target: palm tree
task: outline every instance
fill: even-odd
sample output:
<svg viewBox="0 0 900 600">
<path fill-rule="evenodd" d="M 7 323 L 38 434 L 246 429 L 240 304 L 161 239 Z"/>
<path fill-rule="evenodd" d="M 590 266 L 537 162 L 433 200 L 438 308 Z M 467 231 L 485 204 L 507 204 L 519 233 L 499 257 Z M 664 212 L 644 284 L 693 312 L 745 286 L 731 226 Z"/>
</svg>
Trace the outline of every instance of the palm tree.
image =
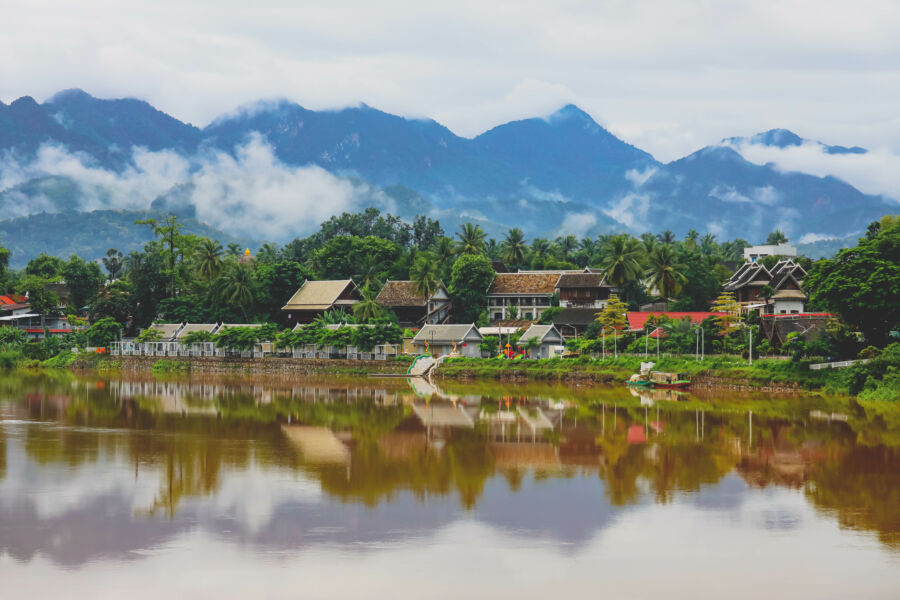
<svg viewBox="0 0 900 600">
<path fill-rule="evenodd" d="M 384 309 L 381 305 L 377 303 L 375 293 L 367 286 L 360 289 L 361 300 L 353 305 L 353 314 L 356 320 L 362 323 L 372 321 L 384 315 Z"/>
<path fill-rule="evenodd" d="M 258 250 L 256 258 L 259 262 L 267 264 L 273 264 L 278 262 L 280 251 L 277 245 L 274 245 L 270 243 L 266 243 Z"/>
<path fill-rule="evenodd" d="M 252 285 L 252 274 L 249 268 L 239 264 L 236 264 L 223 275 L 221 279 L 221 286 L 220 291 L 222 300 L 236 305 L 240 308 L 245 320 L 247 320 L 246 306 L 253 302 Z"/>
<path fill-rule="evenodd" d="M 640 236 L 641 242 L 644 248 L 645 253 L 649 255 L 657 245 L 658 242 L 656 237 L 651 233 L 645 233 Z"/>
<path fill-rule="evenodd" d="M 527 247 L 525 237 L 523 231 L 518 228 L 512 228 L 507 233 L 503 242 L 503 249 L 502 258 L 508 265 L 518 267 L 524 263 Z"/>
<path fill-rule="evenodd" d="M 109 274 L 109 280 L 112 281 L 119 278 L 124 266 L 123 261 L 123 254 L 114 248 L 109 248 L 102 262 Z"/>
<path fill-rule="evenodd" d="M 582 258 L 582 266 L 586 266 L 592 264 L 597 250 L 597 243 L 592 238 L 586 237 L 579 242 L 579 248 Z"/>
<path fill-rule="evenodd" d="M 694 229 L 690 229 L 686 235 L 685 240 L 686 245 L 692 248 L 697 246 L 699 238 L 699 233 Z"/>
<path fill-rule="evenodd" d="M 434 258 L 430 253 L 422 253 L 415 261 L 409 273 L 410 279 L 414 282 L 415 292 L 425 297 L 426 301 L 434 294 L 440 282 L 437 263 Z"/>
<path fill-rule="evenodd" d="M 570 254 L 577 248 L 578 244 L 577 238 L 573 235 L 568 235 L 557 239 L 557 241 L 564 261 L 569 261 Z"/>
<path fill-rule="evenodd" d="M 783 231 L 777 229 L 769 234 L 766 240 L 766 244 L 771 245 L 776 245 L 789 242 L 789 241 L 786 235 Z"/>
<path fill-rule="evenodd" d="M 550 252 L 550 245 L 549 241 L 543 238 L 536 238 L 532 241 L 531 248 L 534 257 L 542 260 L 546 259 Z"/>
<path fill-rule="evenodd" d="M 623 234 L 610 238 L 601 249 L 601 256 L 600 267 L 605 272 L 607 281 L 620 289 L 629 283 L 641 277 L 642 248 L 637 240 L 627 235 Z"/>
<path fill-rule="evenodd" d="M 352 278 L 363 287 L 369 288 L 380 283 L 380 279 L 382 275 L 381 266 L 372 254 L 366 254 L 361 257 L 355 266 L 355 270 Z"/>
<path fill-rule="evenodd" d="M 645 275 L 648 279 L 651 286 L 659 291 L 661 297 L 665 299 L 668 307 L 669 298 L 678 294 L 687 280 L 681 271 L 684 267 L 678 262 L 672 245 L 663 245 L 654 249 L 648 258 L 648 265 Z"/>
<path fill-rule="evenodd" d="M 444 236 L 440 236 L 434 246 L 434 254 L 438 263 L 444 265 L 451 264 L 456 253 L 453 240 L 451 238 Z"/>
<path fill-rule="evenodd" d="M 460 254 L 471 254 L 476 255 L 485 253 L 485 241 L 486 235 L 480 226 L 469 223 L 465 223 L 457 234 L 460 240 L 457 249 Z"/>
<path fill-rule="evenodd" d="M 700 244 L 701 253 L 707 256 L 710 256 L 716 253 L 717 247 L 716 236 L 710 233 L 706 233 L 703 237 Z"/>
<path fill-rule="evenodd" d="M 196 253 L 197 271 L 201 278 L 210 283 L 220 272 L 222 263 L 221 258 L 223 253 L 223 249 L 220 243 L 205 237 L 200 243 Z"/>
<path fill-rule="evenodd" d="M 676 238 L 673 232 L 669 230 L 665 230 L 665 231 L 657 235 L 657 240 L 662 244 L 671 244 L 675 242 Z"/>
</svg>

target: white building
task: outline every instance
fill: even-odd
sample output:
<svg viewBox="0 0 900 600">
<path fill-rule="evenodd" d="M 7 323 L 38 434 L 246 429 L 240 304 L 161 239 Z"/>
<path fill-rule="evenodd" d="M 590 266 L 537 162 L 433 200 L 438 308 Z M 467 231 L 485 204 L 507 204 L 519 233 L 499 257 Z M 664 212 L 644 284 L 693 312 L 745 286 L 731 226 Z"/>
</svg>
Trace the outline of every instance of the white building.
<svg viewBox="0 0 900 600">
<path fill-rule="evenodd" d="M 759 259 L 769 256 L 774 256 L 797 257 L 797 247 L 786 243 L 774 245 L 765 245 L 751 246 L 744 249 L 743 256 L 746 261 L 755 262 Z"/>
</svg>

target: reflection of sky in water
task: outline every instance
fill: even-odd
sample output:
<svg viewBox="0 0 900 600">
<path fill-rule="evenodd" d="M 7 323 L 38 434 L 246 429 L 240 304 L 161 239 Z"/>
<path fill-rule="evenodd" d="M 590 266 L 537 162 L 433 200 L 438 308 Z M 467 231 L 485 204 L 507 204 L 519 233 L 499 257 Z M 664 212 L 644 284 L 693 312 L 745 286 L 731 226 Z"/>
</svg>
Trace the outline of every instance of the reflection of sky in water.
<svg viewBox="0 0 900 600">
<path fill-rule="evenodd" d="M 900 586 L 900 555 L 870 531 L 844 528 L 833 511 L 816 509 L 805 492 L 789 483 L 798 471 L 790 460 L 782 474 L 789 485 L 750 486 L 768 467 L 753 462 L 751 478 L 728 467 L 694 491 L 683 491 L 683 465 L 708 460 L 696 470 L 710 469 L 713 457 L 648 445 L 619 449 L 632 465 L 656 464 L 658 471 L 643 472 L 616 505 L 596 462 L 585 470 L 554 467 L 540 477 L 528 468 L 520 481 L 498 463 L 478 488 L 469 511 L 454 484 L 417 496 L 404 488 L 412 479 L 381 487 L 369 507 L 348 480 L 365 468 L 366 453 L 340 462 L 329 445 L 337 440 L 310 431 L 298 444 L 318 443 L 319 463 L 297 463 L 298 450 L 281 428 L 257 438 L 218 439 L 213 464 L 185 475 L 192 487 L 167 506 L 164 492 L 174 469 L 194 469 L 210 449 L 203 438 L 175 432 L 78 428 L 59 423 L 0 422 L 0 450 L 6 453 L 0 477 L 0 597 L 157 597 L 162 590 L 175 597 L 542 598 L 567 593 L 636 598 L 683 597 L 896 597 Z M 387 477 L 393 469 L 413 469 L 425 442 L 424 432 L 410 434 L 404 427 L 383 451 L 403 458 L 378 464 Z M 761 423 L 758 430 L 797 451 L 820 453 L 820 445 L 791 443 L 783 424 L 770 428 Z M 464 441 L 440 437 L 441 453 L 459 452 L 458 461 L 478 461 Z M 195 442 L 168 466 L 163 456 L 172 439 Z M 558 450 L 557 455 L 580 461 L 586 449 L 577 446 Z M 430 452 L 425 470 L 448 467 Z M 895 465 L 890 453 L 882 464 L 861 453 L 862 464 Z M 669 478 L 662 496 L 649 477 Z M 40 463 L 34 446 L 51 441 Z M 692 441 L 692 414 L 681 425 Z M 63 452 L 74 449 L 87 458 L 69 460 Z M 549 465 L 544 451 L 534 455 L 535 464 Z M 72 444 L 72 436 L 85 431 L 90 434 Z M 769 460 L 762 455 L 750 454 L 747 461 Z M 680 424 L 671 414 L 666 431 Z M 462 484 L 479 486 L 477 477 Z"/>
</svg>

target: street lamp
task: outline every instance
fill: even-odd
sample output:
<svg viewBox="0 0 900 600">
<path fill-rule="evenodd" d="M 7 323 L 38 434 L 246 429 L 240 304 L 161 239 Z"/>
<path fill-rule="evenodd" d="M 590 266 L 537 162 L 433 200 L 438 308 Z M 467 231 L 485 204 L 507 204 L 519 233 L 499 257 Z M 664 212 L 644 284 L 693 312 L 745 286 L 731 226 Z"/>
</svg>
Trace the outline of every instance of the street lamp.
<svg viewBox="0 0 900 600">
<path fill-rule="evenodd" d="M 705 353 L 705 332 L 701 325 L 695 328 L 695 336 L 696 340 L 695 351 L 695 360 L 703 360 Z"/>
<path fill-rule="evenodd" d="M 649 336 L 659 331 L 662 327 L 658 327 L 645 335 L 645 358 L 649 357 L 648 356 L 648 350 Z M 659 335 L 656 339 L 657 343 L 657 358 L 659 361 L 660 346 Z"/>
</svg>

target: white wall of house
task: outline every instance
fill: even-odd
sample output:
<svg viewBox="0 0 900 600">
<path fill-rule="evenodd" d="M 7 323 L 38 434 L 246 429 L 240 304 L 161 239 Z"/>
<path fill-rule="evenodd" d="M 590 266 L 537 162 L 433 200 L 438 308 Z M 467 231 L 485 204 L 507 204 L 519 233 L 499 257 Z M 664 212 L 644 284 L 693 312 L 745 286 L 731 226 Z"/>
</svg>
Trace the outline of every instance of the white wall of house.
<svg viewBox="0 0 900 600">
<path fill-rule="evenodd" d="M 550 295 L 537 295 L 502 296 L 492 295 L 488 295 L 488 316 L 491 321 L 505 320 L 509 318 L 509 314 L 508 307 L 515 305 L 518 309 L 518 319 L 533 320 L 537 320 L 543 311 L 550 307 Z"/>
<path fill-rule="evenodd" d="M 794 299 L 788 300 L 776 300 L 774 302 L 774 314 L 796 314 L 804 312 L 804 301 Z"/>
</svg>

